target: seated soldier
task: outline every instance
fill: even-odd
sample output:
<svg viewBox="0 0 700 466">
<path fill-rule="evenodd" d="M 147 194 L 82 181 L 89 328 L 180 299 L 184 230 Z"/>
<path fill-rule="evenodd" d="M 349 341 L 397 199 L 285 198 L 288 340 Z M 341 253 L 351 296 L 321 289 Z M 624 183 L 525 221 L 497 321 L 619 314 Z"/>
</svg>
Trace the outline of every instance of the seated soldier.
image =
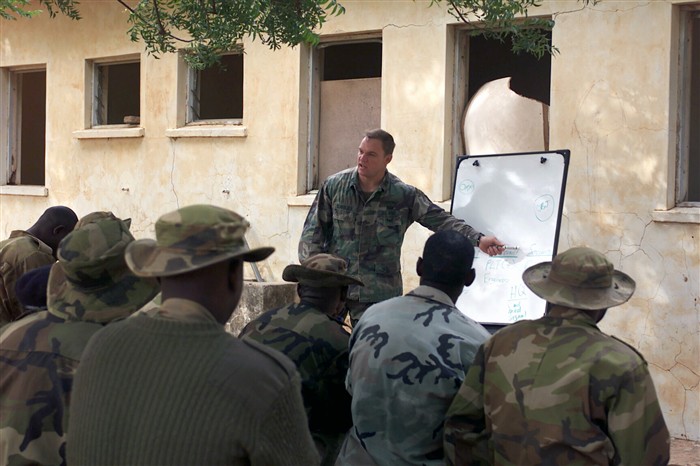
<svg viewBox="0 0 700 466">
<path fill-rule="evenodd" d="M 51 267 L 48 284 L 47 299 L 48 311 L 35 312 L 5 326 L 0 332 L 0 453 L 0 464 L 29 464 L 58 465 L 66 463 L 65 449 L 68 420 L 67 412 L 71 398 L 71 389 L 74 375 L 83 357 L 83 351 L 90 337 L 113 320 L 130 315 L 154 297 L 159 290 L 156 280 L 139 278 L 129 271 L 124 258 L 124 250 L 134 239 L 129 230 L 129 222 L 117 218 L 109 212 L 95 212 L 82 218 L 74 230 L 65 237 L 58 247 L 58 262 Z"/>
<path fill-rule="evenodd" d="M 463 384 L 448 411 L 445 428 L 445 449 L 448 465 L 516 465 L 535 464 L 558 465 L 666 465 L 669 461 L 669 436 L 645 360 L 636 350 L 620 340 L 603 333 L 596 325 L 611 307 L 620 305 L 631 299 L 636 283 L 626 274 L 616 270 L 603 254 L 589 248 L 576 247 L 559 254 L 551 261 L 532 266 L 523 272 L 523 281 L 536 295 L 547 300 L 551 307 L 541 319 L 519 321 L 500 330 L 480 348 Z"/>
<path fill-rule="evenodd" d="M 352 424 L 350 409 L 350 397 L 344 386 L 348 363 L 348 346 L 349 334 L 342 326 L 339 319 L 344 306 L 349 284 L 362 286 L 362 282 L 347 275 L 347 263 L 341 258 L 328 254 L 317 254 L 297 265 L 288 265 L 283 272 L 283 279 L 290 282 L 298 282 L 297 291 L 301 302 L 270 310 L 248 324 L 239 336 L 253 339 L 285 354 L 296 364 L 302 378 L 302 394 L 311 432 L 323 460 L 322 464 L 334 464 L 343 436 Z"/>
<path fill-rule="evenodd" d="M 66 235 L 72 231 L 78 220 L 77 216 L 70 208 L 63 206 L 55 206 L 47 209 L 32 226 L 25 231 L 19 230 L 12 231 L 9 238 L 0 242 L 0 326 L 8 322 L 18 319 L 24 311 L 15 294 L 15 286 L 17 279 L 30 270 L 45 265 L 53 264 L 56 260 L 57 249 L 60 242 Z"/>
<path fill-rule="evenodd" d="M 407 294 L 371 306 L 362 316 L 353 331 L 350 343 L 350 365 L 347 378 L 347 387 L 352 396 L 352 410 L 353 426 L 345 441 L 339 456 L 339 464 L 364 466 L 374 464 L 391 466 L 399 464 L 440 465 L 444 464 L 442 440 L 444 416 L 478 348 L 490 336 L 486 329 L 462 313 L 454 304 L 465 287 L 473 283 L 476 274 L 473 268 L 474 248 L 468 239 L 455 231 L 443 230 L 432 235 L 426 242 L 422 258 L 418 259 L 416 269 L 420 279 L 420 286 Z"/>
<path fill-rule="evenodd" d="M 70 414 L 71 421 L 67 449 L 68 465 L 204 465 L 217 464 L 240 465 L 315 465 L 319 460 L 307 424 L 297 369 L 286 356 L 250 340 L 239 340 L 225 331 L 224 326 L 239 302 L 243 288 L 243 263 L 264 260 L 275 250 L 271 246 L 249 250 L 244 235 L 250 224 L 235 212 L 211 205 L 191 205 L 161 216 L 155 224 L 156 239 L 135 240 L 124 253 L 129 267 L 138 276 L 160 278 L 163 304 L 109 326 L 91 338 L 75 381 Z"/>
</svg>

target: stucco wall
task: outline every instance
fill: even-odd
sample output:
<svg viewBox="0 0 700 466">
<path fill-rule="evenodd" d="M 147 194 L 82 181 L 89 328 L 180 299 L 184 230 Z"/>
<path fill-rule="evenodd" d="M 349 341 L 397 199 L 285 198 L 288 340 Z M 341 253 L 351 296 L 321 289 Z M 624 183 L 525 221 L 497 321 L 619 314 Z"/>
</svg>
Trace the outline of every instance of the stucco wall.
<svg viewBox="0 0 700 466">
<path fill-rule="evenodd" d="M 248 136 L 231 138 L 170 138 L 165 131 L 178 126 L 177 57 L 171 54 L 156 60 L 127 39 L 124 10 L 115 2 L 81 2 L 81 22 L 44 15 L 31 20 L 0 21 L 0 67 L 46 63 L 47 75 L 47 197 L 0 195 L 0 232 L 5 238 L 12 229 L 28 227 L 48 205 L 69 204 L 80 216 L 102 208 L 131 219 L 136 237 L 152 236 L 155 219 L 162 213 L 192 203 L 212 203 L 236 210 L 251 221 L 250 246 L 273 245 L 278 251 L 260 266 L 264 279 L 278 282 L 284 265 L 296 261 L 296 245 L 312 196 L 296 196 L 305 173 L 305 63 L 302 47 L 271 52 L 258 43 L 245 43 L 244 123 Z M 700 324 L 698 298 L 700 286 L 699 207 L 680 215 L 667 212 L 673 180 L 674 125 L 671 2 L 614 2 L 605 0 L 595 7 L 556 16 L 554 42 L 561 52 L 552 62 L 550 148 L 572 150 L 559 250 L 582 243 L 604 251 L 615 264 L 637 280 L 637 291 L 630 303 L 610 311 L 601 326 L 639 349 L 649 362 L 669 428 L 674 436 L 700 440 Z M 326 23 L 323 34 L 379 30 L 383 31 L 382 126 L 394 134 L 399 145 L 389 169 L 438 200 L 449 198 L 451 167 L 452 34 L 448 25 L 456 23 L 445 11 L 426 2 L 344 2 L 348 13 Z M 141 53 L 141 124 L 146 134 L 141 138 L 77 139 L 72 132 L 85 128 L 85 59 Z M 402 257 L 406 289 L 416 285 L 415 261 L 429 232 L 416 225 L 407 234 Z M 579 9 L 570 2 L 546 2 L 543 13 Z"/>
</svg>

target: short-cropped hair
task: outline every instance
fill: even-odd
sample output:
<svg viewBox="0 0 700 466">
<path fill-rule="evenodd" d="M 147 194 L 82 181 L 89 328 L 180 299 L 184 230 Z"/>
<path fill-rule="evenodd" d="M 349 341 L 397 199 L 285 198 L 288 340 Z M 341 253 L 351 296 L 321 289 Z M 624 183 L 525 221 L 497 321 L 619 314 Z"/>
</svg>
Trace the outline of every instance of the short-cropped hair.
<svg viewBox="0 0 700 466">
<path fill-rule="evenodd" d="M 376 129 L 365 132 L 365 137 L 369 139 L 376 139 L 381 141 L 383 149 L 386 155 L 394 154 L 393 153 L 396 144 L 395 144 L 393 136 L 389 133 L 381 129 Z"/>
<path fill-rule="evenodd" d="M 450 286 L 456 286 L 464 282 L 473 265 L 475 251 L 471 241 L 461 234 L 454 231 L 444 230 L 436 233 L 429 237 L 425 244 L 422 257 L 423 261 L 423 270 L 421 278 L 432 282 L 444 284 Z"/>
</svg>

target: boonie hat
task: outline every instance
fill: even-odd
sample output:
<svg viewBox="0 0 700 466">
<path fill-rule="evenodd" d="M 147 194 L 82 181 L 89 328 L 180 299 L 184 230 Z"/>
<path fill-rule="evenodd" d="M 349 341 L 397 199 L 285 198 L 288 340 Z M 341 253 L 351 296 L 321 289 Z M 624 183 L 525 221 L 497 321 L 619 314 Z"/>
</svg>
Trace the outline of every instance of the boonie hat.
<svg viewBox="0 0 700 466">
<path fill-rule="evenodd" d="M 159 286 L 156 280 L 137 277 L 127 267 L 124 257 L 124 252 L 128 244 L 135 241 L 128 228 L 129 222 L 117 218 L 110 212 L 94 212 L 80 220 L 75 229 L 60 242 L 57 252 L 58 261 L 51 269 L 48 282 L 47 302 L 49 313 L 70 321 L 74 320 L 104 323 L 131 314 L 153 299 L 159 291 Z"/>
<path fill-rule="evenodd" d="M 265 259 L 275 250 L 271 247 L 263 247 L 251 250 L 246 244 L 245 234 L 250 225 L 245 219 L 233 211 L 212 205 L 191 205 L 166 214 L 160 217 L 155 225 L 156 239 L 144 239 L 136 240 L 128 246 L 125 257 L 128 265 L 136 275 L 147 277 L 165 277 L 193 271 L 226 260 L 237 258 L 251 263 Z"/>
<path fill-rule="evenodd" d="M 363 282 L 347 274 L 347 264 L 345 260 L 337 256 L 323 253 L 309 257 L 299 265 L 288 265 L 283 271 L 282 277 L 284 281 L 293 282 L 297 282 L 304 285 L 315 287 L 332 287 L 350 285 L 357 285 L 364 286 Z"/>
<path fill-rule="evenodd" d="M 613 264 L 602 254 L 590 248 L 584 247 L 575 247 L 557 255 L 552 262 L 545 262 L 532 266 L 525 270 L 522 276 L 524 282 L 536 295 L 554 304 L 585 310 L 596 310 L 605 309 L 625 303 L 633 295 L 636 285 L 634 280 L 626 274 L 613 268 Z"/>
</svg>

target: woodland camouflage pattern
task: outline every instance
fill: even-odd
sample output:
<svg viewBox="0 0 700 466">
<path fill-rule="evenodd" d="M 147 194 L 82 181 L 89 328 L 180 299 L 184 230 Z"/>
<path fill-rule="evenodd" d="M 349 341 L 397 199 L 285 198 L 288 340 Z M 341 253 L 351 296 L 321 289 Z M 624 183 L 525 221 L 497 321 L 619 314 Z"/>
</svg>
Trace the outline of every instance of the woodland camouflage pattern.
<svg viewBox="0 0 700 466">
<path fill-rule="evenodd" d="M 73 379 L 83 351 L 90 337 L 112 319 L 128 316 L 156 294 L 157 288 L 153 286 L 130 288 L 131 284 L 144 281 L 129 273 L 123 258 L 123 251 L 129 241 L 133 240 L 125 224 L 110 213 L 93 217 L 94 222 L 85 223 L 65 237 L 59 247 L 59 263 L 53 266 L 49 281 L 48 311 L 37 312 L 0 329 L 0 464 L 31 464 L 54 465 L 65 464 L 65 444 L 68 421 L 67 415 Z M 71 287 L 55 281 L 55 274 L 60 266 L 74 282 Z M 95 296 L 85 294 L 81 286 L 95 290 Z M 80 274 L 73 266 L 77 263 L 82 265 Z"/>
<path fill-rule="evenodd" d="M 300 262 L 315 254 L 323 252 L 334 254 L 343 258 L 348 262 L 348 274 L 364 282 L 366 287 L 350 286 L 348 299 L 364 302 L 377 302 L 401 295 L 403 291 L 400 263 L 401 248 L 406 230 L 415 221 L 433 231 L 454 230 L 468 237 L 475 243 L 480 233 L 461 220 L 455 218 L 436 205 L 420 190 L 403 182 L 393 174 L 387 172 L 379 188 L 365 200 L 359 184 L 355 167 L 330 176 L 322 185 L 310 209 L 303 228 L 298 250 Z"/>
<path fill-rule="evenodd" d="M 246 261 L 258 261 L 268 257 L 275 249 L 271 247 L 262 247 L 250 251 L 245 241 L 245 234 L 250 225 L 245 219 L 233 211 L 212 205 L 190 205 L 163 215 L 155 222 L 156 239 L 141 239 L 130 244 L 126 252 L 126 261 L 133 272 L 140 276 L 158 277 L 175 275 L 193 271 L 225 260 L 237 258 Z"/>
<path fill-rule="evenodd" d="M 497 332 L 480 350 L 448 412 L 445 427 L 445 452 L 449 465 L 511 465 L 534 464 L 561 465 L 666 465 L 669 460 L 669 436 L 646 363 L 639 353 L 623 342 L 601 332 L 588 312 L 556 306 L 542 319 L 517 322 Z"/>
<path fill-rule="evenodd" d="M 17 230 L 10 233 L 10 237 L 0 243 L 0 326 L 17 318 L 22 314 L 23 309 L 15 294 L 15 283 L 24 273 L 35 268 L 55 263 L 52 248 L 25 231 Z"/>
<path fill-rule="evenodd" d="M 353 331 L 350 343 L 350 364 L 346 384 L 352 396 L 353 427 L 344 445 L 338 464 L 355 465 L 377 464 L 390 466 L 402 464 L 429 465 L 444 465 L 442 440 L 444 415 L 453 399 L 478 348 L 489 336 L 488 331 L 457 309 L 446 294 L 432 287 L 420 286 L 405 296 L 392 299 L 372 306 L 363 314 Z"/>
<path fill-rule="evenodd" d="M 312 306 L 303 302 L 268 311 L 248 324 L 241 332 L 240 337 L 247 337 L 283 353 L 294 362 L 300 374 L 302 383 L 302 393 L 310 430 L 317 441 L 320 433 L 323 442 L 332 445 L 339 444 L 344 434 L 352 424 L 350 409 L 350 397 L 345 388 L 345 379 L 348 367 L 348 347 L 349 333 L 336 321 Z"/>
</svg>

